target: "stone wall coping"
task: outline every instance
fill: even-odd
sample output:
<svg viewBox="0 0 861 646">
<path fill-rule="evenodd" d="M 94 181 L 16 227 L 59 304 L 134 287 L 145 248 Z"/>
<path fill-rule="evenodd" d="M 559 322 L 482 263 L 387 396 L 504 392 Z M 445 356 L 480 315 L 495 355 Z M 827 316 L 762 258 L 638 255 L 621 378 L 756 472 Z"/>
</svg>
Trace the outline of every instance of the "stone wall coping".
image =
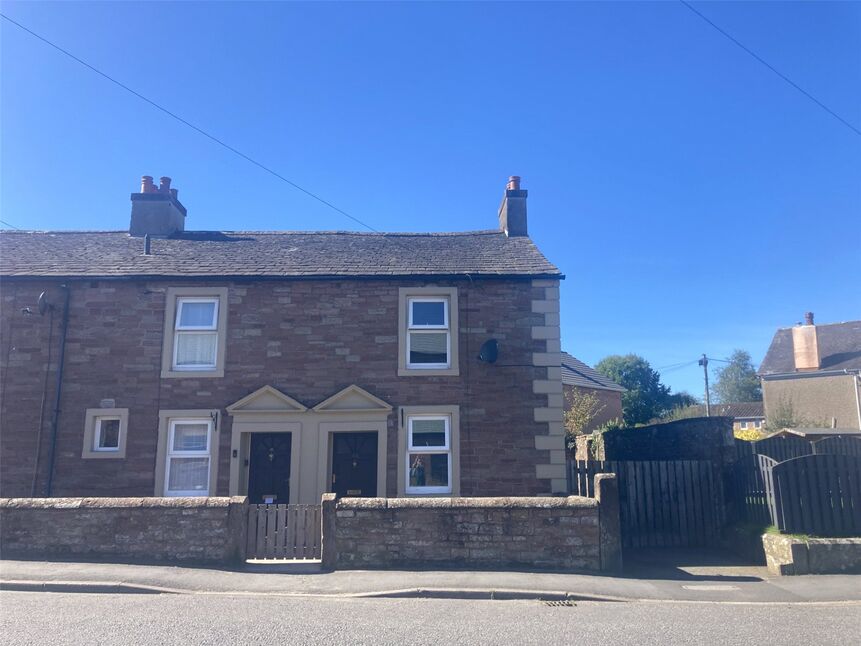
<svg viewBox="0 0 861 646">
<path fill-rule="evenodd" d="M 95 509 L 118 508 L 225 508 L 233 504 L 242 504 L 246 501 L 246 497 L 122 497 L 118 498 L 98 497 L 84 497 L 80 498 L 0 498 L 0 508 L 9 509 Z"/>
<path fill-rule="evenodd" d="M 802 538 L 789 535 L 771 534 L 762 534 L 763 541 L 774 543 L 781 543 L 787 545 L 857 545 L 861 546 L 861 537 L 820 538 Z"/>
<path fill-rule="evenodd" d="M 559 508 L 590 509 L 598 507 L 598 501 L 592 498 L 576 496 L 566 497 L 471 497 L 449 498 L 434 497 L 418 498 L 341 498 L 335 507 L 339 510 L 387 509 L 427 509 L 444 508 L 467 509 L 471 508 L 522 509 L 548 509 Z"/>
</svg>

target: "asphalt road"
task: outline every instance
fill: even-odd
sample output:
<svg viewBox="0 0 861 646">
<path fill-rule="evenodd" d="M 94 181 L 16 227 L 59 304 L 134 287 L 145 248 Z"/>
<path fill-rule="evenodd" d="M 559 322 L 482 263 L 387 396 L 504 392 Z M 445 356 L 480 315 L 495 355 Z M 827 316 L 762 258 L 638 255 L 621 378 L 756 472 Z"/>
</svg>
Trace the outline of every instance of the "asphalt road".
<svg viewBox="0 0 861 646">
<path fill-rule="evenodd" d="M 861 632 L 861 605 L 775 605 L 637 602 L 633 603 L 579 602 L 573 606 L 551 606 L 539 601 L 499 601 L 475 600 L 294 598 L 254 596 L 169 595 L 0 592 L 0 640 L 4 644 L 267 644 L 430 644 L 552 644 L 575 643 L 636 644 L 713 644 L 749 646 L 753 644 L 855 644 Z"/>
</svg>

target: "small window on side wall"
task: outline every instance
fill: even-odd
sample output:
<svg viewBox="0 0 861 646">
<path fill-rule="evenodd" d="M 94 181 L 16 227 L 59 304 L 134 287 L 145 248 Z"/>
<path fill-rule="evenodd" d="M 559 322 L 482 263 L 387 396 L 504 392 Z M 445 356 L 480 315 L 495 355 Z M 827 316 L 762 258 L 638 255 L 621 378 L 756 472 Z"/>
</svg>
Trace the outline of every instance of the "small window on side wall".
<svg viewBox="0 0 861 646">
<path fill-rule="evenodd" d="M 93 451 L 119 451 L 120 417 L 97 417 L 94 435 L 94 440 Z"/>
<path fill-rule="evenodd" d="M 128 409 L 100 409 L 87 409 L 85 417 L 84 444 L 81 458 L 124 458 L 126 450 L 126 441 L 128 421 Z"/>
</svg>

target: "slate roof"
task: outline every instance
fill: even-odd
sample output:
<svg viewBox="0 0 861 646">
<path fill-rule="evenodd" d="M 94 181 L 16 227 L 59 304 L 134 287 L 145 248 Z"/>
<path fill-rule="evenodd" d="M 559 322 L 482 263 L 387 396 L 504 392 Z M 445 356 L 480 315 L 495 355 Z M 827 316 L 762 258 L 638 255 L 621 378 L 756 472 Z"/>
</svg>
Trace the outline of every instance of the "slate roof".
<svg viewBox="0 0 861 646">
<path fill-rule="evenodd" d="M 592 389 L 606 390 L 622 392 L 626 392 L 626 389 L 566 352 L 562 352 L 562 380 L 563 384 Z"/>
<path fill-rule="evenodd" d="M 164 239 L 151 239 L 151 256 L 143 253 L 144 238 L 130 236 L 125 231 L 81 232 L 57 232 L 3 231 L 0 235 L 0 276 L 167 277 L 246 276 L 293 277 L 343 276 L 357 277 L 458 275 L 485 276 L 541 276 L 562 278 L 561 272 L 549 262 L 528 237 L 509 237 L 497 230 L 456 233 L 394 233 L 390 234 L 339 232 L 200 232 L 186 231 Z"/>
<path fill-rule="evenodd" d="M 764 411 L 763 402 L 736 402 L 738 403 L 716 404 L 710 404 L 710 410 L 711 416 L 721 416 L 739 419 L 764 418 Z M 696 405 L 690 408 L 694 409 L 702 416 L 706 416 L 706 410 L 705 405 Z"/>
<path fill-rule="evenodd" d="M 840 323 L 817 325 L 817 340 L 820 356 L 820 370 L 861 370 L 861 320 Z M 792 334 L 792 328 L 782 328 L 777 330 L 759 370 L 759 374 L 764 376 L 778 374 L 795 373 Z"/>
</svg>

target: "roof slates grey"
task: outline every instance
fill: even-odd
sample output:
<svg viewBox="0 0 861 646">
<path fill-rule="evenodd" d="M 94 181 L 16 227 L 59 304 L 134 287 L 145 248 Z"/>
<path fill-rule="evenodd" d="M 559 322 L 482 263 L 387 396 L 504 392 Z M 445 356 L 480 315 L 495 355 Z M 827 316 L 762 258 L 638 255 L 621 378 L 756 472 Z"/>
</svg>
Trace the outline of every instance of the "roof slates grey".
<svg viewBox="0 0 861 646">
<path fill-rule="evenodd" d="M 469 274 L 475 276 L 561 276 L 559 270 L 549 262 L 528 237 L 509 237 L 496 230 L 460 233 L 386 234 L 336 232 L 185 232 L 168 238 L 151 240 L 151 256 L 143 255 L 143 238 L 132 238 L 125 232 L 3 232 L 0 236 L 0 276 L 259 276 L 282 277 L 443 275 Z"/>
<path fill-rule="evenodd" d="M 562 352 L 562 380 L 563 384 L 592 389 L 607 390 L 622 392 L 627 391 L 624 387 L 616 383 L 566 352 Z"/>
<path fill-rule="evenodd" d="M 850 321 L 848 322 L 816 325 L 817 341 L 820 358 L 820 371 L 836 370 L 861 370 L 861 321 Z M 777 330 L 759 370 L 760 375 L 770 375 L 795 373 L 792 333 L 792 328 L 782 328 Z"/>
</svg>

